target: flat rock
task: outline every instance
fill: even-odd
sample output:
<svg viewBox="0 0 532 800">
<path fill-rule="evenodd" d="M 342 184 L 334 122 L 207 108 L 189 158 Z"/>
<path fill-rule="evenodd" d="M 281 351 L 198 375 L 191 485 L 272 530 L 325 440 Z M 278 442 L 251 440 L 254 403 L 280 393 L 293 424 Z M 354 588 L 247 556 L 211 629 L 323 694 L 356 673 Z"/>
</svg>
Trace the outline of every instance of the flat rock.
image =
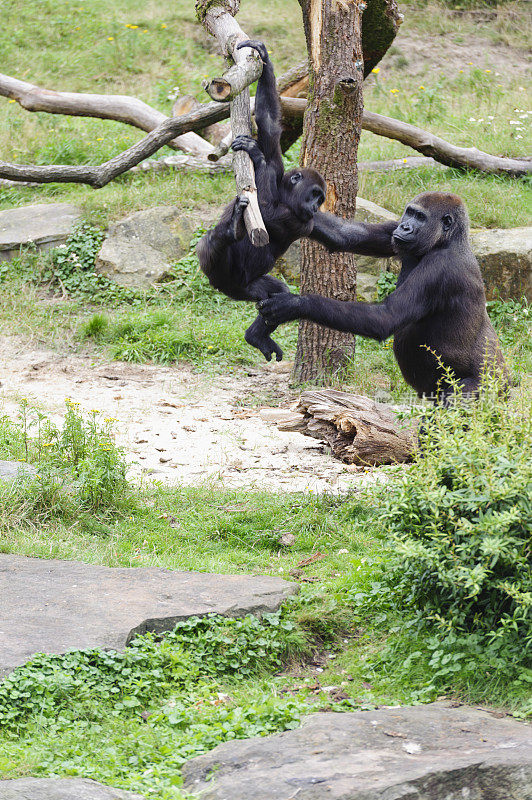
<svg viewBox="0 0 532 800">
<path fill-rule="evenodd" d="M 5 481 L 10 482 L 17 479 L 29 477 L 30 478 L 37 474 L 36 468 L 26 463 L 18 461 L 10 461 L 0 460 L 0 481 Z"/>
<path fill-rule="evenodd" d="M 465 706 L 454 708 L 444 702 L 429 705 L 348 713 L 317 713 L 306 717 L 301 728 L 266 737 L 223 743 L 208 753 L 191 760 L 184 766 L 185 790 L 201 793 L 201 800 L 306 800 L 458 800 L 528 800 L 532 797 L 532 727 L 510 718 L 496 718 L 489 713 Z"/>
<path fill-rule="evenodd" d="M 74 778 L 70 779 L 28 778 L 9 780 L 0 780 L 0 800 L 145 800 L 139 795 L 110 787 L 91 780 Z"/>
<path fill-rule="evenodd" d="M 105 275 L 118 284 L 129 287 L 146 288 L 153 284 L 165 281 L 170 275 L 172 264 L 187 253 L 193 233 L 200 225 L 209 226 L 218 216 L 218 210 L 189 212 L 175 206 L 158 206 L 137 212 L 110 225 L 108 232 L 96 260 L 96 271 Z"/>
<path fill-rule="evenodd" d="M 194 615 L 202 616 L 211 613 L 234 617 L 275 611 L 286 598 L 297 591 L 297 585 L 275 577 L 181 572 L 157 568 L 114 568 L 71 561 L 44 560 L 0 553 L 0 677 L 28 660 L 36 653 L 63 653 L 71 649 L 101 648 L 122 649 L 136 635 L 151 631 L 160 632 L 172 629 L 177 622 Z"/>
<path fill-rule="evenodd" d="M 71 232 L 74 225 L 80 218 L 80 209 L 73 205 L 62 203 L 58 204 L 37 204 L 0 212 L 0 260 L 10 260 L 19 253 L 21 247 L 32 243 L 40 249 L 49 249 L 65 242 Z"/>
<path fill-rule="evenodd" d="M 524 296 L 532 303 L 532 226 L 509 229 L 491 229 L 471 232 L 471 244 L 480 266 L 486 287 L 488 299 L 498 296 L 504 299 L 519 299 Z"/>
</svg>

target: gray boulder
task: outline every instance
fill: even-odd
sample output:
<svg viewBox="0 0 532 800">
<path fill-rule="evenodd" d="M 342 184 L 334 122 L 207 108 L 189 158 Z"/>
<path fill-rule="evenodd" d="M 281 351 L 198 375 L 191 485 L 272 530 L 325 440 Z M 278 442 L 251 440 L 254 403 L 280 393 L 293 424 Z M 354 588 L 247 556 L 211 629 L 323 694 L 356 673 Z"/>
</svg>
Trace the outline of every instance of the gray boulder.
<svg viewBox="0 0 532 800">
<path fill-rule="evenodd" d="M 23 462 L 15 461 L 10 461 L 0 460 L 0 481 L 9 482 L 22 478 L 31 478 L 37 474 L 36 468 Z"/>
<path fill-rule="evenodd" d="M 163 282 L 169 277 L 172 263 L 180 259 L 188 251 L 193 233 L 201 225 L 208 227 L 218 215 L 218 211 L 199 212 L 186 212 L 175 206 L 159 206 L 137 212 L 111 225 L 96 260 L 96 271 L 105 275 L 115 282 L 123 286 L 139 288 L 146 288 L 155 283 Z"/>
<path fill-rule="evenodd" d="M 471 232 L 471 245 L 480 265 L 486 287 L 488 300 L 497 295 L 504 299 L 519 299 L 524 296 L 532 303 L 532 227 L 523 227 L 510 229 L 492 229 Z"/>
<path fill-rule="evenodd" d="M 63 653 L 71 649 L 100 648 L 121 649 L 136 635 L 151 631 L 160 632 L 172 629 L 178 621 L 194 615 L 202 616 L 212 613 L 234 617 L 275 611 L 299 587 L 276 577 L 181 572 L 156 568 L 112 568 L 72 561 L 44 560 L 0 553 L 0 677 L 27 661 L 36 653 Z"/>
<path fill-rule="evenodd" d="M 317 713 L 306 717 L 301 728 L 266 737 L 223 743 L 208 753 L 193 759 L 184 766 L 185 790 L 199 793 L 202 800 L 307 800 L 487 800 L 529 800 L 532 796 L 532 739 L 530 726 L 509 718 L 497 718 L 486 712 L 464 706 L 455 708 L 444 702 L 429 705 L 349 713 Z"/>
<path fill-rule="evenodd" d="M 74 225 L 80 218 L 81 212 L 76 206 L 62 203 L 60 204 L 44 204 L 32 205 L 5 211 L 0 211 L 0 260 L 10 260 L 15 256 L 19 254 L 22 247 L 31 244 L 42 250 L 53 248 L 65 242 L 71 232 Z"/>
<path fill-rule="evenodd" d="M 139 795 L 101 784 L 92 780 L 75 778 L 62 779 L 40 778 L 23 778 L 11 780 L 0 780 L 0 800 L 145 800 Z"/>
</svg>

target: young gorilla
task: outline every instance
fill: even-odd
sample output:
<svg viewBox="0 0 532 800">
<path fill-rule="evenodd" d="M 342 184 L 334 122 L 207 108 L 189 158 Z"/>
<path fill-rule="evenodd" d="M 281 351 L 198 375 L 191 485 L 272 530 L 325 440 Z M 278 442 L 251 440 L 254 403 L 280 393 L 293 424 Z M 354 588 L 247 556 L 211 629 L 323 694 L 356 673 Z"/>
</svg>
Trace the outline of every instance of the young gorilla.
<svg viewBox="0 0 532 800">
<path fill-rule="evenodd" d="M 233 150 L 244 150 L 250 155 L 254 165 L 259 205 L 269 237 L 269 244 L 263 247 L 253 247 L 246 233 L 243 216 L 248 199 L 239 196 L 226 207 L 218 224 L 198 242 L 197 251 L 201 267 L 212 286 L 235 300 L 259 301 L 276 294 L 290 292 L 284 283 L 268 275 L 275 262 L 295 240 L 309 235 L 313 227 L 313 217 L 325 199 L 326 184 L 321 175 L 313 169 L 294 169 L 284 174 L 280 144 L 281 128 L 281 108 L 276 86 L 274 70 L 265 46 L 259 41 L 245 41 L 237 47 L 250 47 L 257 50 L 263 62 L 263 71 L 258 82 L 255 105 L 255 116 L 258 132 L 257 141 L 247 136 L 239 136 L 232 143 Z M 282 359 L 282 351 L 270 336 L 271 330 L 260 315 L 245 333 L 246 342 L 262 351 L 268 361 L 274 352 L 278 361 Z"/>
<path fill-rule="evenodd" d="M 394 353 L 405 380 L 421 395 L 446 402 L 452 392 L 441 365 L 452 370 L 464 394 L 478 394 L 483 372 L 488 368 L 507 381 L 507 372 L 495 332 L 486 313 L 486 300 L 480 269 L 468 241 L 468 215 L 462 200 L 454 195 L 429 191 L 416 197 L 407 207 L 400 221 L 373 226 L 366 237 L 357 223 L 343 222 L 331 215 L 319 214 L 313 236 L 332 250 L 353 250 L 360 253 L 363 247 L 373 255 L 385 255 L 391 239 L 402 264 L 396 288 L 381 305 L 340 301 L 315 295 L 281 295 L 259 302 L 259 310 L 270 327 L 298 318 L 304 318 L 331 328 L 381 340 L 394 334 Z"/>
</svg>

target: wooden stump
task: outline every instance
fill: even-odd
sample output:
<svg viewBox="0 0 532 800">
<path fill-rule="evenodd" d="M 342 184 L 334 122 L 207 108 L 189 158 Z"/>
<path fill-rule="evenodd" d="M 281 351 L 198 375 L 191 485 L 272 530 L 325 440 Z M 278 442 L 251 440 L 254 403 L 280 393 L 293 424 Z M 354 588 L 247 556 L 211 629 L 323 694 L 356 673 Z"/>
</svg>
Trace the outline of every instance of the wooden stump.
<svg viewBox="0 0 532 800">
<path fill-rule="evenodd" d="M 399 420 L 396 413 L 389 407 L 375 402 L 367 397 L 334 390 L 313 390 L 302 393 L 297 408 L 290 419 L 278 423 L 279 430 L 300 432 L 326 442 L 331 448 L 334 456 L 347 463 L 361 465 L 375 465 L 407 462 L 411 460 L 417 439 L 415 422 Z"/>
</svg>

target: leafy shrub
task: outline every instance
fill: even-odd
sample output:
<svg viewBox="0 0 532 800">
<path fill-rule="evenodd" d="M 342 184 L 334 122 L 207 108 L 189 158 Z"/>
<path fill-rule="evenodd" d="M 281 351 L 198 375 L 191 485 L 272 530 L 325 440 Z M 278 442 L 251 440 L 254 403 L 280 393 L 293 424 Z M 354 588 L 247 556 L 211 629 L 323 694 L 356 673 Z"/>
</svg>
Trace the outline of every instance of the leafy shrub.
<svg viewBox="0 0 532 800">
<path fill-rule="evenodd" d="M 74 650 L 63 655 L 36 654 L 27 664 L 14 670 L 0 685 L 0 728 L 17 728 L 24 719 L 38 713 L 43 717 L 53 717 L 75 704 L 86 704 L 85 714 L 93 701 L 111 701 L 115 715 L 140 706 L 174 686 L 182 686 L 195 675 L 191 661 L 175 643 L 156 643 L 151 635 L 137 638 L 124 652 L 94 650 Z"/>
<path fill-rule="evenodd" d="M 530 304 L 524 298 L 520 300 L 506 300 L 495 299 L 487 302 L 487 310 L 501 342 L 507 349 L 513 349 L 518 346 L 532 353 L 532 312 Z"/>
<path fill-rule="evenodd" d="M 6 417 L 0 418 L 0 458 L 22 460 L 37 466 L 36 476 L 25 474 L 11 484 L 0 484 L 0 496 L 4 513 L 14 514 L 18 509 L 24 517 L 43 521 L 51 517 L 69 513 L 74 507 L 93 512 L 111 509 L 122 498 L 127 487 L 126 466 L 122 450 L 114 443 L 111 417 L 101 421 L 97 409 L 84 414 L 79 410 L 79 404 L 67 399 L 65 418 L 60 428 L 39 411 L 31 409 L 25 400 L 22 404 L 19 420 L 15 422 Z"/>
<path fill-rule="evenodd" d="M 494 393 L 488 392 L 477 402 L 462 402 L 448 409 L 436 408 L 425 419 L 424 453 L 406 473 L 397 486 L 382 497 L 379 518 L 387 552 L 380 579 L 367 591 L 354 596 L 359 607 L 370 603 L 392 614 L 400 613 L 402 644 L 391 646 L 404 671 L 412 670 L 415 660 L 424 661 L 431 676 L 428 686 L 429 695 L 453 685 L 455 679 L 472 683 L 504 676 L 505 684 L 517 690 L 531 680 L 532 613 L 532 424 L 527 410 L 515 408 Z M 405 661 L 405 648 L 411 651 Z"/>
<path fill-rule="evenodd" d="M 95 273 L 95 261 L 104 237 L 104 231 L 84 222 L 75 225 L 65 244 L 45 253 L 26 247 L 23 253 L 0 271 L 0 280 L 4 280 L 13 274 L 26 281 L 45 285 L 52 290 L 73 299 L 88 300 L 92 303 L 102 303 L 109 307 L 125 303 L 138 306 L 144 299 L 140 292 L 115 284 L 107 276 Z"/>
<path fill-rule="evenodd" d="M 97 703 L 110 703 L 112 716 L 135 713 L 145 704 L 150 704 L 170 691 L 189 692 L 200 679 L 236 675 L 243 678 L 267 673 L 279 668 L 293 649 L 303 650 L 306 643 L 303 635 L 287 617 L 286 612 L 281 611 L 259 618 L 250 615 L 237 620 L 213 615 L 203 618 L 193 617 L 177 624 L 176 628 L 158 640 L 152 633 L 137 637 L 123 652 L 92 650 L 74 650 L 63 655 L 38 654 L 24 665 L 15 669 L 0 685 L 0 728 L 17 729 L 36 714 L 51 718 L 72 711 L 75 716 L 91 714 L 91 707 Z M 174 702 L 165 712 L 170 724 L 177 725 L 176 713 L 184 714 L 184 705 Z M 198 713 L 190 710 L 191 719 Z"/>
<path fill-rule="evenodd" d="M 376 286 L 376 302 L 382 302 L 395 290 L 397 281 L 397 275 L 390 271 L 381 271 L 378 276 Z"/>
<path fill-rule="evenodd" d="M 237 674 L 242 677 L 268 672 L 279 668 L 293 650 L 302 650 L 306 646 L 305 638 L 301 632 L 287 616 L 286 612 L 280 611 L 275 613 L 266 614 L 260 619 L 251 615 L 239 619 L 208 617 L 199 618 L 193 617 L 178 623 L 174 631 L 167 635 L 166 640 L 175 643 L 186 650 L 202 674 L 216 676 Z"/>
</svg>

